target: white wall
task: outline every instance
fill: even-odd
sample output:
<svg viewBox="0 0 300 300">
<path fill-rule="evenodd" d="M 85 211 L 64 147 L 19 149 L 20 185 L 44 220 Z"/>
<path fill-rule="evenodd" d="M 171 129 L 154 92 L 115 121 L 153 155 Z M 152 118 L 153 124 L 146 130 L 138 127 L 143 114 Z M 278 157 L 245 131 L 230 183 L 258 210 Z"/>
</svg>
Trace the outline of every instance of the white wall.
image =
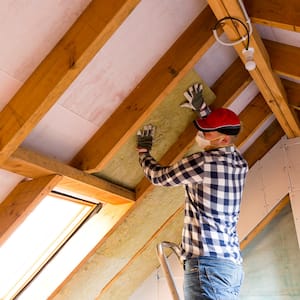
<svg viewBox="0 0 300 300">
<path fill-rule="evenodd" d="M 243 252 L 244 262 L 245 279 L 241 291 L 241 300 L 293 300 L 300 299 L 300 253 L 298 245 L 291 206 L 287 205 L 276 218 L 271 221 L 266 227 L 247 247 Z"/>
</svg>

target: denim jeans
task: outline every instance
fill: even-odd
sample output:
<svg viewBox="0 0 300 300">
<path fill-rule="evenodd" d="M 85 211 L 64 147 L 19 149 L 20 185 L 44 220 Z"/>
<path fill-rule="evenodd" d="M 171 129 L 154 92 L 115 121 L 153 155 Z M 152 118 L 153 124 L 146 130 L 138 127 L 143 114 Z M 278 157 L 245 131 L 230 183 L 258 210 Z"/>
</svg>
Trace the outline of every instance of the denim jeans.
<svg viewBox="0 0 300 300">
<path fill-rule="evenodd" d="M 210 257 L 200 257 L 186 260 L 184 263 L 184 294 L 185 300 L 235 300 L 239 299 L 239 294 L 244 275 L 242 266 L 234 263 L 229 260 Z"/>
</svg>

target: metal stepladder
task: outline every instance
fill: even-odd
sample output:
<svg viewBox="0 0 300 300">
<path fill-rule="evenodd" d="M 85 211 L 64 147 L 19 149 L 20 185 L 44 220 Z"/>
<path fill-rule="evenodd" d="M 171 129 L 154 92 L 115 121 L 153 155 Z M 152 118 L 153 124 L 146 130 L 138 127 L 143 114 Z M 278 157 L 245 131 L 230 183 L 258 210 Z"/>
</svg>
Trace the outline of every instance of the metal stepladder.
<svg viewBox="0 0 300 300">
<path fill-rule="evenodd" d="M 173 300 L 180 300 L 179 295 L 177 290 L 167 258 L 164 252 L 164 248 L 170 248 L 176 255 L 179 261 L 180 261 L 180 249 L 178 245 L 172 242 L 164 241 L 156 245 L 156 252 L 163 272 L 165 276 L 170 290 L 173 298 Z"/>
</svg>

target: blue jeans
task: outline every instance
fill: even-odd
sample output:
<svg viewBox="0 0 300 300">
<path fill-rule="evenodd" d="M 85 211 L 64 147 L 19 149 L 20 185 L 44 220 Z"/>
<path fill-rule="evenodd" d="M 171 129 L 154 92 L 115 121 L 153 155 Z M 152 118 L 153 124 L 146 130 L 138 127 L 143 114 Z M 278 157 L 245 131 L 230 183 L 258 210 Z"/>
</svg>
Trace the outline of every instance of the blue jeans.
<svg viewBox="0 0 300 300">
<path fill-rule="evenodd" d="M 242 281 L 243 281 L 244 273 L 241 265 L 237 265 L 229 260 L 210 257 L 201 257 L 197 258 L 193 258 L 189 259 L 184 262 L 184 294 L 185 300 L 235 300 L 239 299 L 239 294 Z"/>
</svg>

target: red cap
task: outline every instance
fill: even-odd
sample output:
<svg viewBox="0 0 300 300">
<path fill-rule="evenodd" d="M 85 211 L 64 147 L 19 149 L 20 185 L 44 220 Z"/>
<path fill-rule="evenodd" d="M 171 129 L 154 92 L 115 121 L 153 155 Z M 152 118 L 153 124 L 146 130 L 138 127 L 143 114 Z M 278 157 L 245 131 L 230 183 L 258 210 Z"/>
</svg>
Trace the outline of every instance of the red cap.
<svg viewBox="0 0 300 300">
<path fill-rule="evenodd" d="M 239 117 L 232 111 L 228 109 L 224 108 L 219 108 L 217 109 L 212 111 L 206 118 L 202 119 L 198 119 L 194 121 L 194 123 L 197 129 L 204 132 L 215 131 L 217 131 L 223 133 L 227 135 L 236 135 L 239 133 L 241 126 Z"/>
</svg>

